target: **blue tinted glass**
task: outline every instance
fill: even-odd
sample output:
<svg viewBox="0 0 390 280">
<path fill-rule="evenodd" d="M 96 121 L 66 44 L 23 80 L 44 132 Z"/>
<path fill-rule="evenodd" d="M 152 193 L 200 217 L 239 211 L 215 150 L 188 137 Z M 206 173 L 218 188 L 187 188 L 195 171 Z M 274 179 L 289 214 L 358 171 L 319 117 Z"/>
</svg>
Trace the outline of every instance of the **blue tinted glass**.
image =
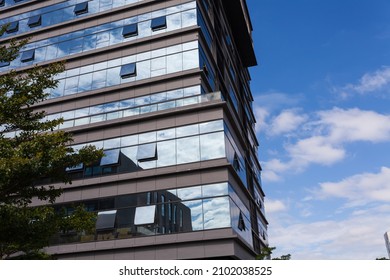
<svg viewBox="0 0 390 280">
<path fill-rule="evenodd" d="M 10 64 L 10 62 L 4 61 L 5 62 L 0 62 L 0 67 L 3 67 L 11 65 Z"/>
<path fill-rule="evenodd" d="M 151 23 L 151 27 L 153 31 L 161 29 L 166 28 L 166 16 L 161 16 L 163 17 L 160 17 L 152 19 Z"/>
<path fill-rule="evenodd" d="M 124 26 L 122 32 L 123 37 L 125 37 L 125 38 L 138 35 L 138 25 L 136 24 L 132 24 L 130 25 Z"/>
<path fill-rule="evenodd" d="M 88 2 L 82 2 L 84 3 L 80 3 L 76 4 L 75 9 L 74 7 L 74 12 L 76 15 L 80 15 L 88 12 Z"/>
<path fill-rule="evenodd" d="M 19 22 L 17 21 L 15 22 L 13 22 L 9 24 L 6 30 L 7 33 L 13 33 L 18 31 L 19 27 Z"/>
<path fill-rule="evenodd" d="M 41 15 L 36 15 L 31 17 L 30 17 L 27 24 L 30 26 L 28 27 L 33 27 L 40 26 L 41 24 Z"/>
<path fill-rule="evenodd" d="M 21 60 L 21 62 L 26 62 L 34 60 L 35 52 L 34 48 L 33 50 L 29 50 L 22 53 Z"/>
<path fill-rule="evenodd" d="M 136 65 L 135 63 L 131 63 L 129 64 L 123 65 L 121 68 L 120 75 L 122 79 L 128 78 L 136 75 Z"/>
<path fill-rule="evenodd" d="M 148 144 L 140 145 L 138 148 L 137 156 L 137 160 L 142 162 L 143 161 L 155 160 L 157 158 L 157 154 L 156 143 L 152 143 Z"/>
<path fill-rule="evenodd" d="M 100 165 L 101 166 L 116 164 L 118 164 L 119 161 L 119 157 L 120 149 L 116 149 L 114 150 L 104 151 L 104 156 L 101 158 Z"/>
<path fill-rule="evenodd" d="M 0 0 L 0 6 L 4 6 L 5 2 L 5 0 Z"/>
</svg>

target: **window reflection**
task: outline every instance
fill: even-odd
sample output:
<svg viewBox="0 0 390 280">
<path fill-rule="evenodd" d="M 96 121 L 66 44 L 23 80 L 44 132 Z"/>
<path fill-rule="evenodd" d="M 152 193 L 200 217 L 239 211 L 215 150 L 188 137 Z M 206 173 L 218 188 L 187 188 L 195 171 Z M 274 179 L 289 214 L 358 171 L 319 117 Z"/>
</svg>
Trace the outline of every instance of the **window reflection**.
<svg viewBox="0 0 390 280">
<path fill-rule="evenodd" d="M 36 49 L 38 61 L 47 61 L 63 57 L 74 54 L 109 46 L 123 42 L 152 35 L 151 22 L 156 19 L 156 28 L 153 34 L 179 29 L 183 27 L 181 19 L 181 11 L 185 11 L 188 14 L 192 14 L 191 21 L 187 21 L 185 26 L 190 25 L 196 25 L 196 20 L 193 20 L 196 16 L 195 2 L 190 5 L 185 4 L 181 5 L 175 10 L 168 8 L 160 11 L 167 14 L 166 19 L 165 28 L 161 22 L 164 17 L 154 18 L 151 21 L 151 13 L 138 16 L 133 18 L 110 23 L 104 24 L 79 31 L 28 44 L 23 48 L 27 50 L 32 49 Z M 46 14 L 39 10 L 26 14 L 26 18 L 20 21 L 21 16 L 10 18 L 0 21 L 0 25 L 11 22 L 7 32 L 12 33 L 30 31 L 25 28 L 41 26 L 45 26 L 62 22 L 62 17 L 75 17 L 73 10 L 81 12 L 78 16 L 82 16 L 85 11 L 84 5 L 89 4 L 94 5 L 95 1 L 79 3 L 75 6 L 69 7 L 61 11 L 53 11 Z M 14 60 L 7 69 L 14 69 L 20 66 L 20 61 Z M 183 69 L 182 62 L 181 65 L 177 65 L 172 69 L 168 69 L 170 74 L 175 69 Z M 184 67 L 191 67 L 192 63 L 188 62 Z M 159 75 L 155 71 L 152 76 Z M 49 13 L 53 15 L 48 18 Z M 162 68 L 156 71 L 161 72 Z M 174 60 L 174 56 L 169 59 Z M 178 14 L 170 14 L 175 12 Z M 134 22 L 141 21 L 137 23 Z"/>
<path fill-rule="evenodd" d="M 185 138 L 177 139 L 176 143 L 177 147 L 177 164 L 181 164 L 193 162 L 196 162 L 200 160 L 200 153 L 199 138 L 200 137 L 197 136 L 193 137 L 189 137 Z"/>
<path fill-rule="evenodd" d="M 227 182 L 224 183 L 169 190 L 154 191 L 150 192 L 124 195 L 110 198 L 91 200 L 82 202 L 89 211 L 97 211 L 96 229 L 97 235 L 87 238 L 81 234 L 78 239 L 66 240 L 57 236 L 57 243 L 73 242 L 128 238 L 140 236 L 147 236 L 223 228 L 233 228 L 236 232 L 249 246 L 253 246 L 250 218 L 245 215 L 242 206 L 238 206 L 226 194 Z M 207 190 L 220 188 L 222 192 L 215 192 L 215 197 L 203 198 L 199 193 L 199 189 Z M 266 226 L 258 219 L 260 239 L 267 240 Z M 58 210 L 64 208 L 68 214 L 74 209 L 74 205 L 57 205 Z M 197 195 L 188 195 L 195 192 Z M 239 204 L 243 205 L 241 199 Z"/>
<path fill-rule="evenodd" d="M 204 229 L 211 229 L 216 228 L 231 227 L 230 214 L 229 199 L 226 197 L 219 197 L 221 198 L 206 199 L 203 201 L 204 217 Z"/>
</svg>

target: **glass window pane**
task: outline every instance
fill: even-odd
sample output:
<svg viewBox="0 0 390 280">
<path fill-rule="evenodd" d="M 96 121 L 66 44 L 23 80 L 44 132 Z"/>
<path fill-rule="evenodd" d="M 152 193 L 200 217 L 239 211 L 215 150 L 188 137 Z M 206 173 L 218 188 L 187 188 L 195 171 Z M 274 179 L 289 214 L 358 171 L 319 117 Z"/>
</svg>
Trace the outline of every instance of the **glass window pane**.
<svg viewBox="0 0 390 280">
<path fill-rule="evenodd" d="M 176 163 L 176 141 L 174 140 L 169 140 L 171 141 L 167 141 L 159 142 L 157 143 L 158 153 L 157 167 L 170 166 L 175 165 Z"/>
<path fill-rule="evenodd" d="M 110 139 L 104 140 L 103 144 L 104 148 L 105 149 L 116 148 L 120 147 L 120 138 L 112 138 L 114 139 Z"/>
<path fill-rule="evenodd" d="M 151 144 L 146 144 L 138 146 L 137 159 L 139 161 L 145 161 L 156 160 L 157 158 L 157 154 L 156 143 L 149 143 Z"/>
<path fill-rule="evenodd" d="M 41 25 L 41 15 L 37 15 L 30 17 L 27 24 L 31 29 L 31 27 L 35 27 Z"/>
<path fill-rule="evenodd" d="M 218 228 L 231 227 L 230 209 L 229 205 L 229 201 L 228 197 L 222 197 L 218 198 L 208 199 L 203 200 L 204 220 L 204 229 L 211 229 Z"/>
<path fill-rule="evenodd" d="M 221 158 L 226 156 L 225 153 L 225 141 L 224 132 L 218 132 L 210 134 L 200 135 L 201 160 L 207 160 Z"/>
<path fill-rule="evenodd" d="M 138 35 L 138 26 L 135 22 L 134 24 L 127 25 L 123 27 L 122 34 L 123 37 L 127 38 L 129 37 Z"/>
<path fill-rule="evenodd" d="M 199 161 L 200 157 L 199 136 L 194 136 L 196 137 L 191 137 L 179 139 L 177 139 L 177 164 L 181 164 Z"/>
<path fill-rule="evenodd" d="M 117 210 L 110 210 L 112 211 L 107 211 L 99 212 L 98 215 L 96 223 L 96 230 L 104 230 L 113 229 L 115 226 L 116 214 Z"/>
<path fill-rule="evenodd" d="M 11 22 L 8 26 L 6 30 L 7 33 L 13 33 L 18 31 L 19 29 L 19 22 L 17 21 L 15 22 Z"/>
<path fill-rule="evenodd" d="M 21 58 L 21 62 L 26 62 L 34 60 L 35 54 L 35 50 L 33 49 L 31 50 L 30 50 L 23 52 Z"/>
<path fill-rule="evenodd" d="M 150 205 L 152 206 L 137 207 L 135 212 L 134 225 L 139 225 L 154 224 L 155 220 L 156 205 Z"/>
<path fill-rule="evenodd" d="M 120 73 L 121 78 L 124 79 L 135 76 L 136 74 L 136 63 L 129 63 L 131 64 L 122 65 Z"/>
<path fill-rule="evenodd" d="M 176 135 L 178 138 L 181 137 L 193 135 L 195 135 L 199 134 L 199 125 L 197 124 L 193 124 L 195 125 L 190 125 L 176 128 Z"/>
<path fill-rule="evenodd" d="M 153 142 L 157 141 L 156 140 L 156 132 L 154 131 L 152 132 L 151 132 L 139 134 L 139 144 Z"/>
<path fill-rule="evenodd" d="M 228 184 L 226 183 L 218 183 L 220 184 L 216 184 L 206 185 L 202 186 L 202 193 L 203 197 L 210 197 L 224 195 L 228 195 L 229 190 L 228 188 Z"/>
<path fill-rule="evenodd" d="M 88 2 L 82 2 L 84 3 L 79 3 L 75 5 L 74 11 L 75 15 L 80 15 L 88 12 Z"/>
<path fill-rule="evenodd" d="M 166 28 L 167 24 L 166 23 L 166 18 L 167 17 L 164 16 L 160 17 L 152 19 L 151 24 L 151 28 L 154 32 L 155 31 Z"/>
<path fill-rule="evenodd" d="M 223 120 L 219 120 L 215 121 L 207 122 L 199 124 L 200 128 L 200 133 L 204 133 L 220 131 L 224 129 Z"/>
<path fill-rule="evenodd" d="M 178 209 L 177 213 L 181 210 L 182 214 L 175 218 L 179 219 L 176 223 L 183 226 L 183 230 L 186 231 L 190 230 L 192 231 L 203 230 L 203 217 L 202 200 L 194 200 L 192 201 L 188 201 L 181 203 L 177 204 Z"/>
<path fill-rule="evenodd" d="M 157 131 L 157 141 L 166 140 L 175 138 L 176 132 L 175 128 L 171 128 L 173 129 L 168 129 Z"/>
<path fill-rule="evenodd" d="M 130 135 L 132 136 L 127 136 L 121 137 L 121 147 L 131 146 L 133 145 L 137 145 L 138 143 L 138 135 Z"/>
<path fill-rule="evenodd" d="M 167 56 L 167 74 L 171 73 L 175 73 L 183 70 L 183 57 L 182 53 L 177 53 L 179 54 L 175 54 Z"/>
<path fill-rule="evenodd" d="M 202 194 L 201 187 L 199 186 L 195 187 L 193 187 L 187 188 L 177 189 L 177 196 L 182 200 L 186 200 L 198 198 L 201 198 Z"/>
<path fill-rule="evenodd" d="M 193 51 L 188 51 L 183 53 L 183 70 L 187 70 L 197 68 L 199 67 L 199 57 L 198 50 L 191 50 Z"/>
<path fill-rule="evenodd" d="M 102 157 L 100 162 L 100 166 L 110 165 L 117 164 L 119 163 L 119 159 L 120 149 L 114 149 L 116 150 L 112 150 L 104 151 L 104 156 Z"/>
</svg>

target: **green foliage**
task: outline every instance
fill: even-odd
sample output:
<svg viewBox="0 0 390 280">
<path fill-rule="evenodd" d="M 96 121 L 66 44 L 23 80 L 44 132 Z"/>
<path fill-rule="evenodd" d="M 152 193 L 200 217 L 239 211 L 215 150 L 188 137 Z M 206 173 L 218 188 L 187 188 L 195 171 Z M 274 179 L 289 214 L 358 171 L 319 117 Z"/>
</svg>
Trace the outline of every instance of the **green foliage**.
<svg viewBox="0 0 390 280">
<path fill-rule="evenodd" d="M 83 163 L 88 164 L 96 161 L 103 156 L 103 152 L 92 147 L 88 146 L 76 152 L 69 146 L 72 142 L 72 135 L 67 132 L 54 130 L 63 120 L 44 120 L 45 112 L 38 110 L 37 104 L 47 99 L 47 90 L 57 86 L 56 75 L 64 70 L 64 63 L 53 63 L 47 65 L 35 66 L 23 72 L 12 71 L 0 72 L 0 259 L 8 257 L 16 252 L 24 252 L 26 257 L 41 256 L 39 250 L 49 244 L 50 237 L 60 230 L 90 230 L 93 226 L 93 215 L 85 211 L 81 206 L 70 216 L 65 219 L 63 213 L 56 213 L 51 205 L 62 193 L 62 189 L 49 184 L 51 182 L 72 183 L 64 169 Z M 26 44 L 28 40 L 12 41 L 0 46 L 0 62 L 11 61 L 17 57 L 22 47 Z M 29 207 L 30 203 L 37 199 L 43 201 L 38 204 L 49 204 L 46 206 L 33 208 Z M 7 133 L 17 131 L 16 137 L 6 137 Z M 4 26 L 0 31 L 0 36 L 4 30 Z"/>
<path fill-rule="evenodd" d="M 262 248 L 261 247 L 261 251 L 260 254 L 255 258 L 258 260 L 270 260 L 271 258 L 271 256 L 272 252 L 277 248 L 275 247 L 271 247 L 267 246 Z"/>
<path fill-rule="evenodd" d="M 271 247 L 267 246 L 262 248 L 260 253 L 256 258 L 256 260 L 271 260 L 271 257 L 271 256 L 273 252 L 276 248 L 277 247 Z M 273 260 L 290 260 L 291 258 L 291 254 L 286 254 L 288 255 L 283 255 L 279 257 L 273 258 L 272 259 Z"/>
</svg>

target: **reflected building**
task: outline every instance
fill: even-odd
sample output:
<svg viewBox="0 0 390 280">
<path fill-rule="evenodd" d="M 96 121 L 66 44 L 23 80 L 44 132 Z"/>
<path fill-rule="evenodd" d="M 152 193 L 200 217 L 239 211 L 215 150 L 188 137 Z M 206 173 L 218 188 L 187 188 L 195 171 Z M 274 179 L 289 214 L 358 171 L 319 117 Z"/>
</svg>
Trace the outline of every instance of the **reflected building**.
<svg viewBox="0 0 390 280">
<path fill-rule="evenodd" d="M 390 259 L 390 231 L 389 231 L 385 233 L 384 236 L 386 247 L 389 259 Z"/>
<path fill-rule="evenodd" d="M 105 157 L 91 166 L 78 165 L 66 169 L 73 181 L 72 185 L 65 186 L 63 195 L 56 201 L 56 207 L 71 213 L 75 206 L 82 204 L 97 216 L 95 233 L 63 232 L 54 237 L 48 252 L 56 254 L 59 259 L 254 259 L 263 247 L 268 245 L 267 228 L 264 206 L 264 194 L 261 183 L 252 95 L 248 68 L 257 65 L 251 36 L 252 28 L 246 0 L 160 0 L 26 1 L 2 0 L 0 4 L 0 25 L 9 23 L 7 30 L 0 38 L 0 44 L 14 38 L 32 37 L 15 61 L 0 64 L 0 74 L 14 69 L 22 72 L 36 64 L 43 64 L 66 59 L 66 70 L 57 77 L 59 84 L 57 88 L 47 91 L 49 98 L 36 106 L 36 110 L 46 110 L 48 120 L 63 117 L 64 121 L 57 129 L 73 132 L 75 150 L 85 145 L 94 145 L 104 150 Z"/>
</svg>

